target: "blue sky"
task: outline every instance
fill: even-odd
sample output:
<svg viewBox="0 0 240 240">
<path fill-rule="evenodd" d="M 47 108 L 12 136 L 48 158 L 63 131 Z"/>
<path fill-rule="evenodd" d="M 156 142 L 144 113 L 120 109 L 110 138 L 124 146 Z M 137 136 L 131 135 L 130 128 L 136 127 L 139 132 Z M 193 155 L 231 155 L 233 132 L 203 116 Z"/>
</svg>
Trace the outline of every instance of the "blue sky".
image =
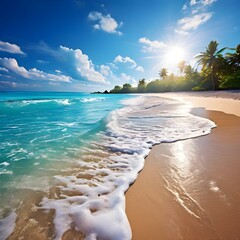
<svg viewBox="0 0 240 240">
<path fill-rule="evenodd" d="M 116 85 L 121 85 L 127 82 L 136 85 L 139 79 L 145 78 L 150 80 L 158 78 L 158 71 L 165 66 L 171 72 L 178 74 L 177 64 L 181 59 L 194 66 L 194 56 L 204 49 L 211 40 L 217 40 L 220 47 L 234 47 L 240 43 L 240 27 L 239 14 L 240 4 L 239 0 L 147 0 L 50 0 L 2 0 L 0 4 L 0 20 L 1 24 L 0 39 L 0 90 L 7 91 L 79 91 L 88 92 L 109 89 Z"/>
</svg>

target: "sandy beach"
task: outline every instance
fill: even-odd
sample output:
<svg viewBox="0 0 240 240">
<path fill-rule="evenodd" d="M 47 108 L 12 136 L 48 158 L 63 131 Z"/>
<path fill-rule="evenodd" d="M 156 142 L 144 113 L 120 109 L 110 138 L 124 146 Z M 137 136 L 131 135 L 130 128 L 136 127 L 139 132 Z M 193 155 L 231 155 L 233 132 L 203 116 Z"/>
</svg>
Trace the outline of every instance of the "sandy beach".
<svg viewBox="0 0 240 240">
<path fill-rule="evenodd" d="M 209 135 L 197 138 L 180 141 L 173 143 L 166 143 L 154 146 L 149 155 L 146 159 L 144 168 L 140 173 L 136 181 L 126 193 L 126 208 L 127 214 L 132 230 L 133 238 L 138 240 L 147 239 L 158 240 L 197 239 L 240 239 L 240 231 L 239 227 L 240 217 L 240 178 L 239 174 L 240 164 L 239 158 L 240 154 L 239 142 L 240 132 L 240 109 L 239 92 L 218 93 L 216 96 L 210 93 L 184 94 L 158 94 L 163 97 L 177 98 L 192 103 L 192 114 L 210 119 L 216 123 L 217 127 L 213 129 Z"/>
</svg>

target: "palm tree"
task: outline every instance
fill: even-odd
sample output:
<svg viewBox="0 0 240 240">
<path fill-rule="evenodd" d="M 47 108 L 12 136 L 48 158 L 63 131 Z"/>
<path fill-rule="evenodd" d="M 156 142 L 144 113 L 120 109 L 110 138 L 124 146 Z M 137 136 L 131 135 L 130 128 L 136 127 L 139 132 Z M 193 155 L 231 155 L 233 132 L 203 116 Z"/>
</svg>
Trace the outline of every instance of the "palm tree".
<svg viewBox="0 0 240 240">
<path fill-rule="evenodd" d="M 195 58 L 199 60 L 197 62 L 201 65 L 203 69 L 209 69 L 211 73 L 211 77 L 213 90 L 215 90 L 215 82 L 214 77 L 216 73 L 216 66 L 219 59 L 222 58 L 222 54 L 221 53 L 227 48 L 223 48 L 217 51 L 218 43 L 217 41 L 211 41 L 207 47 L 205 52 L 202 52 L 195 57 Z"/>
<path fill-rule="evenodd" d="M 235 47 L 237 48 L 230 48 L 230 50 L 235 50 L 235 52 L 233 53 L 228 53 L 227 52 L 226 57 L 231 66 L 233 66 L 235 68 L 240 67 L 240 44 Z"/>
<path fill-rule="evenodd" d="M 180 61 L 178 64 L 178 66 L 180 73 L 183 73 L 185 70 L 186 66 L 186 62 L 183 60 L 184 61 Z"/>
<path fill-rule="evenodd" d="M 125 83 L 124 85 L 123 83 L 122 93 L 130 93 L 132 91 L 132 87 L 131 84 L 127 83 Z"/>
<path fill-rule="evenodd" d="M 166 68 L 162 68 L 159 73 L 160 78 L 165 79 L 163 78 L 167 77 L 167 75 L 168 73 Z"/>
<path fill-rule="evenodd" d="M 139 80 L 137 89 L 139 93 L 140 92 L 142 92 L 140 93 L 145 92 L 146 86 L 146 82 L 144 78 L 140 80 Z"/>
</svg>

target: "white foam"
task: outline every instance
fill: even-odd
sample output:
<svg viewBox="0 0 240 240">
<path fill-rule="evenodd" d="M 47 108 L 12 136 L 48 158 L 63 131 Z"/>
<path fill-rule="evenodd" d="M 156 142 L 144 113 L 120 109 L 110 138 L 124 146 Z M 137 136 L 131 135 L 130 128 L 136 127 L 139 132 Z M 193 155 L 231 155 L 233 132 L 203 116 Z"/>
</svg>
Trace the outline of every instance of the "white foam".
<svg viewBox="0 0 240 240">
<path fill-rule="evenodd" d="M 0 175 L 10 175 L 14 173 L 11 171 L 9 171 L 5 169 L 1 170 L 0 171 Z"/>
<path fill-rule="evenodd" d="M 15 223 L 17 216 L 18 215 L 14 212 L 11 212 L 7 217 L 0 220 L 0 240 L 4 240 L 8 238 L 13 232 L 16 224 Z"/>
<path fill-rule="evenodd" d="M 84 103 L 91 102 L 96 102 L 105 100 L 107 98 L 101 97 L 97 98 L 84 98 L 79 100 Z"/>
<path fill-rule="evenodd" d="M 54 100 L 58 103 L 64 105 L 71 105 L 71 103 L 69 99 L 62 99 L 60 100 Z"/>
<path fill-rule="evenodd" d="M 135 180 L 139 172 L 143 167 L 145 158 L 154 144 L 165 142 L 170 142 L 204 135 L 208 134 L 215 125 L 212 121 L 191 115 L 189 112 L 189 107 L 175 100 L 168 100 L 155 97 L 147 98 L 142 97 L 125 102 L 126 107 L 112 112 L 109 117 L 106 131 L 99 134 L 99 140 L 95 143 L 91 144 L 91 150 L 84 149 L 85 156 L 78 160 L 79 174 L 68 176 L 55 176 L 56 185 L 60 188 L 60 199 L 52 199 L 44 198 L 41 204 L 43 209 L 55 209 L 56 214 L 54 220 L 56 235 L 56 239 L 60 239 L 64 232 L 72 226 L 86 235 L 86 239 L 109 239 L 126 240 L 131 239 L 131 231 L 125 211 L 125 198 L 124 193 Z"/>
<path fill-rule="evenodd" d="M 72 103 L 71 99 L 30 99 L 26 100 L 20 100 L 11 102 L 7 102 L 7 105 L 11 106 L 13 104 L 15 105 L 16 104 L 20 106 L 25 106 L 33 104 L 37 104 L 46 103 L 54 102 L 59 104 L 62 105 L 71 105 Z"/>
<path fill-rule="evenodd" d="M 8 166 L 10 164 L 7 162 L 2 162 L 1 164 L 0 162 L 0 167 L 1 165 L 4 166 Z"/>
<path fill-rule="evenodd" d="M 217 186 L 215 181 L 211 181 L 209 182 L 210 188 L 210 190 L 214 192 L 219 192 L 219 190 L 220 190 L 218 186 Z"/>
</svg>

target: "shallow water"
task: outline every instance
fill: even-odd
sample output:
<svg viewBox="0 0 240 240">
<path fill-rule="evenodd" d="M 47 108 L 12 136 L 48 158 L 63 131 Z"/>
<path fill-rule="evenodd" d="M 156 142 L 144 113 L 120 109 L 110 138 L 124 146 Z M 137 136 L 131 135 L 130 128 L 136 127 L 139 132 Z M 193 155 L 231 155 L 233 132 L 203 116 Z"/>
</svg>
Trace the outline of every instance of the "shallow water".
<svg viewBox="0 0 240 240">
<path fill-rule="evenodd" d="M 191 107 L 175 100 L 161 99 L 157 97 L 140 97 L 129 99 L 131 97 L 124 95 L 93 95 L 61 94 L 57 97 L 49 94 L 40 97 L 36 95 L 12 98 L 5 95 L 1 104 L 1 117 L 3 124 L 1 130 L 1 147 L 3 151 L 1 177 L 2 194 L 8 203 L 11 189 L 30 190 L 37 193 L 41 192 L 38 202 L 33 202 L 38 208 L 33 208 L 30 212 L 38 212 L 35 222 L 41 223 L 39 215 L 43 214 L 50 214 L 51 233 L 41 238 L 49 238 L 61 239 L 68 230 L 74 229 L 84 234 L 87 239 L 131 239 L 131 230 L 125 212 L 125 200 L 124 193 L 135 180 L 139 171 L 143 168 L 144 159 L 154 144 L 179 140 L 208 134 L 215 125 L 211 121 L 188 114 Z M 16 219 L 16 213 L 20 216 L 30 211 L 21 211 L 22 206 L 17 205 L 18 194 L 14 194 L 14 204 L 8 204 L 9 211 L 2 211 L 2 217 L 6 217 L 0 224 L 8 226 L 7 230 L 11 233 Z M 26 236 L 26 232 L 17 232 L 18 236 Z M 125 106 L 121 108 L 121 100 L 128 99 L 124 101 Z M 16 229 L 22 224 L 18 220 Z M 2 209 L 7 208 L 3 203 Z M 47 229 L 45 225 L 40 229 Z"/>
</svg>

